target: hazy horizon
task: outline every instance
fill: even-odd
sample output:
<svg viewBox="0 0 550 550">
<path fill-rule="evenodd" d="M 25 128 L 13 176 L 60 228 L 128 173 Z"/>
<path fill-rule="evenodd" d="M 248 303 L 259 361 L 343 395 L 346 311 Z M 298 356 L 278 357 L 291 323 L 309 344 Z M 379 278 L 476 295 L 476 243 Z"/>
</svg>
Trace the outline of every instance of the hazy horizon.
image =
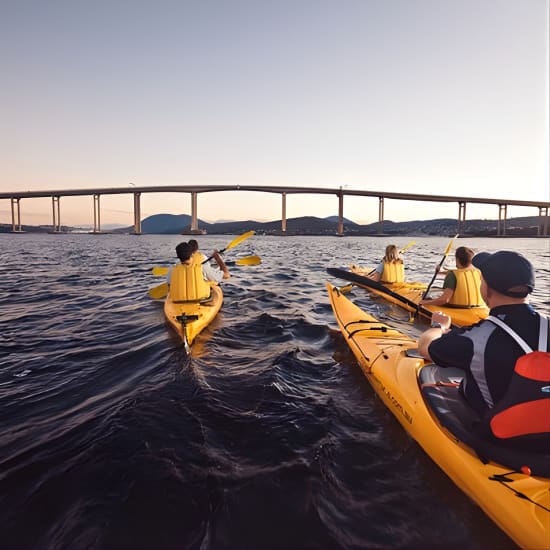
<svg viewBox="0 0 550 550">
<path fill-rule="evenodd" d="M 237 219 L 210 220 L 199 217 L 200 221 L 213 225 L 227 223 L 239 223 L 249 221 L 260 223 L 267 223 L 280 222 L 282 218 L 274 219 L 259 219 L 255 218 Z M 417 218 L 402 220 L 394 220 L 385 217 L 384 222 L 395 223 L 422 222 L 426 222 L 442 220 L 457 220 L 457 217 L 434 217 L 430 218 Z M 133 227 L 133 224 L 115 223 L 101 223 L 101 230 L 107 230 L 120 229 L 128 227 Z M 77 229 L 94 229 L 94 223 L 87 223 L 65 224 L 60 225 Z M 313 215 L 295 216 L 287 218 L 287 221 L 307 217 L 312 217 L 325 220 L 331 218 L 338 219 L 338 215 L 331 215 L 322 217 Z M 176 217 L 179 216 L 186 216 L 191 218 L 191 214 L 184 213 L 180 214 L 161 212 L 141 219 L 141 223 L 150 217 L 167 215 Z M 498 218 L 473 218 L 466 219 L 465 223 L 476 221 L 483 221 L 498 222 Z M 368 222 L 364 223 L 356 221 L 344 216 L 344 223 L 349 222 L 362 226 L 374 224 L 379 222 Z M 22 223 L 22 225 L 36 227 L 49 227 L 52 223 L 36 224 L 32 224 Z M 517 218 L 537 218 L 538 215 L 527 215 L 523 216 L 508 217 L 507 221 Z M 0 222 L 0 224 L 11 226 L 11 223 Z"/>
</svg>

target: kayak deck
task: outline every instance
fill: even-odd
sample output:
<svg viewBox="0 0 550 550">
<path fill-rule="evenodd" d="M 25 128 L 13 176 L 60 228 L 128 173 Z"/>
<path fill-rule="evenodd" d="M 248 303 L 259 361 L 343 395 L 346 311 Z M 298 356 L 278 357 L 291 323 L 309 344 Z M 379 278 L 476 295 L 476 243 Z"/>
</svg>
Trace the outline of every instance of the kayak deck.
<svg viewBox="0 0 550 550">
<path fill-rule="evenodd" d="M 216 316 L 222 306 L 223 300 L 223 293 L 221 287 L 217 285 L 211 285 L 211 295 L 208 301 L 194 302 L 172 302 L 169 292 L 164 303 L 164 313 L 168 322 L 179 335 L 186 345 L 191 345 L 198 334 L 208 326 Z"/>
<path fill-rule="evenodd" d="M 411 282 L 399 283 L 379 283 L 366 277 L 370 270 L 353 265 L 349 268 L 354 275 L 362 277 L 362 280 L 358 279 L 356 284 L 411 312 L 416 312 L 418 309 L 418 305 L 427 287 L 422 283 Z M 427 318 L 431 318 L 431 314 L 436 311 L 444 313 L 451 317 L 453 325 L 458 326 L 467 326 L 478 322 L 486 318 L 489 313 L 489 308 L 485 306 L 468 308 L 455 307 L 438 305 L 423 305 L 419 312 L 422 315 Z M 385 291 L 387 290 L 391 291 L 391 293 Z"/>
<path fill-rule="evenodd" d="M 491 461 L 483 462 L 471 447 L 441 424 L 436 414 L 425 400 L 419 377 L 426 364 L 425 360 L 416 354 L 416 341 L 379 321 L 355 305 L 335 287 L 327 283 L 329 299 L 341 332 L 375 391 L 400 423 L 432 459 L 453 481 L 459 488 L 481 507 L 490 518 L 520 546 L 528 548 L 548 548 L 550 544 L 550 479 L 526 475 Z"/>
</svg>

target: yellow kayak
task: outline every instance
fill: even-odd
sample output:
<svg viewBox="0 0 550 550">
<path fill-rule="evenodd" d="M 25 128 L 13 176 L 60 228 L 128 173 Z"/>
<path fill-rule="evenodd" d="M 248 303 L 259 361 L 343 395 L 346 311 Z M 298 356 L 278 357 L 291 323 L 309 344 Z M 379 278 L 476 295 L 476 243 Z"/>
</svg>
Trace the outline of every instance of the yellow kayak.
<svg viewBox="0 0 550 550">
<path fill-rule="evenodd" d="M 400 290 L 407 291 L 412 290 L 425 291 L 427 287 L 426 283 L 407 281 L 400 283 L 380 283 L 382 284 L 395 291 L 395 290 L 400 291 Z M 352 272 L 363 277 L 367 277 L 375 270 L 372 268 L 366 268 L 353 264 L 349 266 Z"/>
<path fill-rule="evenodd" d="M 444 369 L 425 362 L 416 352 L 416 341 L 379 321 L 355 305 L 334 286 L 327 284 L 329 299 L 341 332 L 375 391 L 404 428 L 442 470 L 520 547 L 531 549 L 550 549 L 550 456 L 511 450 L 476 439 L 469 424 L 473 419 L 472 411 L 460 396 L 458 388 L 462 372 L 458 369 Z"/>
<path fill-rule="evenodd" d="M 354 276 L 352 282 L 411 312 L 417 312 L 422 316 L 429 319 L 434 311 L 440 311 L 450 316 L 454 326 L 466 326 L 474 324 L 486 318 L 489 313 L 489 308 L 485 306 L 466 308 L 428 305 L 422 306 L 418 305 L 426 288 L 425 284 L 411 282 L 387 284 L 377 282 L 365 276 L 368 270 L 355 266 L 351 266 L 351 271 L 339 270 L 339 277 L 351 280 L 350 275 Z"/>
<path fill-rule="evenodd" d="M 216 284 L 212 284 L 210 297 L 207 301 L 177 302 L 172 301 L 169 292 L 164 303 L 164 310 L 165 316 L 170 325 L 175 329 L 182 339 L 187 350 L 199 333 L 214 319 L 221 307 L 223 302 L 223 293 L 221 287 Z"/>
</svg>

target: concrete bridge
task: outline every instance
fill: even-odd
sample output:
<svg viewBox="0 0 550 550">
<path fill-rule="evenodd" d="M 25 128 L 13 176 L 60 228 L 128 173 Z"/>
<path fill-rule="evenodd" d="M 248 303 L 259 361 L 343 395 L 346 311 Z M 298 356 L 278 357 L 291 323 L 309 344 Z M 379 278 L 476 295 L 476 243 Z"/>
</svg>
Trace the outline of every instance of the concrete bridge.
<svg viewBox="0 0 550 550">
<path fill-rule="evenodd" d="M 378 219 L 380 226 L 379 232 L 383 233 L 384 203 L 385 199 L 447 203 L 456 203 L 458 207 L 457 230 L 459 234 L 466 217 L 466 204 L 494 204 L 498 209 L 497 236 L 506 236 L 507 206 L 519 206 L 537 209 L 539 218 L 538 236 L 549 236 L 548 213 L 550 202 L 436 195 L 398 193 L 383 191 L 373 191 L 351 190 L 340 187 L 334 188 L 237 185 L 230 186 L 212 185 L 173 185 L 171 186 L 150 186 L 126 188 L 115 187 L 14 192 L 0 192 L 0 199 L 11 200 L 12 232 L 21 232 L 21 214 L 20 201 L 24 199 L 51 197 L 52 203 L 52 224 L 54 232 L 61 232 L 61 214 L 60 201 L 61 197 L 76 196 L 89 196 L 93 197 L 94 215 L 94 232 L 101 233 L 100 212 L 100 199 L 101 195 L 133 194 L 134 202 L 134 234 L 141 234 L 141 221 L 140 198 L 143 193 L 189 193 L 191 197 L 191 231 L 198 231 L 198 217 L 197 196 L 201 193 L 224 192 L 259 192 L 277 194 L 281 196 L 281 231 L 286 233 L 286 200 L 288 195 L 297 194 L 334 195 L 338 201 L 338 216 L 337 235 L 344 235 L 344 197 L 374 197 L 378 199 Z"/>
</svg>

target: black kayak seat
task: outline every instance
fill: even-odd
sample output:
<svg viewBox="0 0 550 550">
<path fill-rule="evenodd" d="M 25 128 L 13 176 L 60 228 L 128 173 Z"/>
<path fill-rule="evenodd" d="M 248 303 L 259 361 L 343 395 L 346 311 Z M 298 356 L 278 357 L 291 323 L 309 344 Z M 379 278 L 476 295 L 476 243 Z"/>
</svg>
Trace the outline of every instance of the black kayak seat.
<svg viewBox="0 0 550 550">
<path fill-rule="evenodd" d="M 443 427 L 447 429 L 455 438 L 474 450 L 481 460 L 485 463 L 491 461 L 516 471 L 521 471 L 523 467 L 528 467 L 534 476 L 550 477 L 550 454 L 544 453 L 538 453 L 508 446 L 495 439 L 488 439 L 479 435 L 481 423 L 478 415 L 469 405 L 464 398 L 459 388 L 464 375 L 464 371 L 456 368 L 446 368 L 435 365 L 428 365 L 419 370 L 419 382 L 425 402 Z"/>
</svg>

